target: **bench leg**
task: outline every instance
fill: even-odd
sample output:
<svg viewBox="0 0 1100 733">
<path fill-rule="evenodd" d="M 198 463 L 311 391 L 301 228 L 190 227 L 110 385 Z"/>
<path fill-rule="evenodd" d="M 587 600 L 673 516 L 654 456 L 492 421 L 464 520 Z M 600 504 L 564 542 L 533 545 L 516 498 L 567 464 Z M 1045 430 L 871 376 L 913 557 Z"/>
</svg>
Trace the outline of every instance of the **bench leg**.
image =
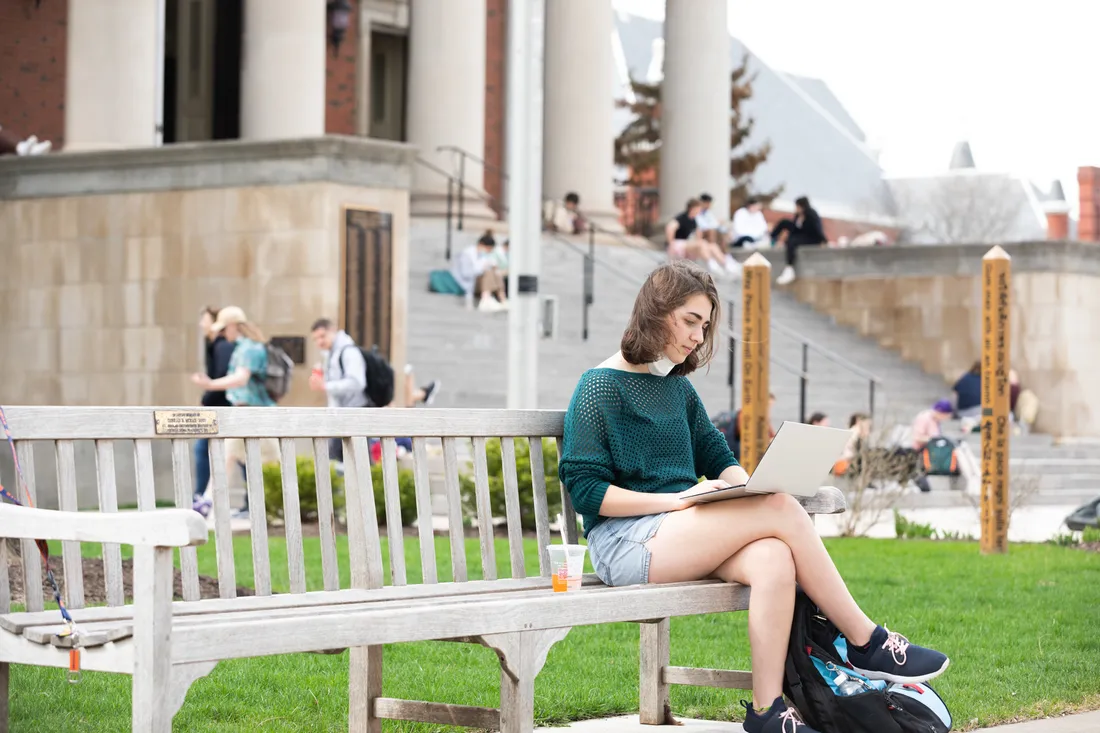
<svg viewBox="0 0 1100 733">
<path fill-rule="evenodd" d="M 569 628 L 532 631 L 481 636 L 482 643 L 496 652 L 502 665 L 501 686 L 500 733 L 532 733 L 534 726 L 534 680 L 544 665 L 550 648 L 569 633 Z"/>
<path fill-rule="evenodd" d="M 349 654 L 349 733 L 381 733 L 381 719 L 374 715 L 374 700 L 382 695 L 382 674 L 383 646 L 351 647 Z"/>
<path fill-rule="evenodd" d="M 173 710 L 171 649 L 173 561 L 171 548 L 134 547 L 133 589 L 134 601 L 134 665 L 132 675 L 132 733 L 171 733 Z"/>
<path fill-rule="evenodd" d="M 217 662 L 202 662 L 172 666 L 172 682 L 169 700 L 169 716 L 173 718 L 182 706 L 191 685 L 197 680 L 208 675 L 216 667 Z"/>
<path fill-rule="evenodd" d="M 8 733 L 9 729 L 9 697 L 10 667 L 10 663 L 0 663 L 0 733 Z"/>
<path fill-rule="evenodd" d="M 679 725 L 672 715 L 669 698 L 669 685 L 664 680 L 664 668 L 670 664 L 670 619 L 665 618 L 640 624 L 640 699 L 640 723 L 650 725 Z"/>
</svg>

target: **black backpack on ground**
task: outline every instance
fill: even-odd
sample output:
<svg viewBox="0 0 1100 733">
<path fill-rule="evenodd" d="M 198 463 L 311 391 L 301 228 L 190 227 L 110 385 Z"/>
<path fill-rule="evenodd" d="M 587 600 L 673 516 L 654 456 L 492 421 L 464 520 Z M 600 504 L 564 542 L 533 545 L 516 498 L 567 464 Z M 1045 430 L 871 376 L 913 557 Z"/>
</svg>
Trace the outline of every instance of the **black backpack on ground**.
<svg viewBox="0 0 1100 733">
<path fill-rule="evenodd" d="M 395 388 L 394 372 L 391 366 L 379 352 L 377 346 L 367 349 L 356 345 L 344 348 L 355 348 L 360 351 L 366 366 L 366 381 L 367 385 L 365 393 L 371 407 L 385 407 L 393 401 Z M 342 349 L 339 356 L 342 372 L 343 364 L 342 360 L 343 350 Z"/>
<path fill-rule="evenodd" d="M 834 625 L 824 617 L 819 608 L 799 589 L 797 596 L 784 677 L 783 692 L 801 714 L 806 723 L 823 733 L 948 733 L 951 729 L 951 718 L 944 703 L 927 683 L 902 685 L 873 682 L 865 685 L 865 691 L 846 696 L 837 693 L 829 682 L 843 673 L 851 679 L 863 680 L 862 676 L 847 667 L 847 642 Z"/>
</svg>

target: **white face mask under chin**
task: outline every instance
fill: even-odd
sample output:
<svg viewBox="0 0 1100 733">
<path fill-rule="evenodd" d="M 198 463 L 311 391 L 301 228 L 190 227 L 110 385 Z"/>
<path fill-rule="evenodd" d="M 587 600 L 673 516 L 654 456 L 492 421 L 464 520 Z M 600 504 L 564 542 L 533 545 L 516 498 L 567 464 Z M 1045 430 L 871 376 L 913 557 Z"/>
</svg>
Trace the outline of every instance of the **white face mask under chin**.
<svg viewBox="0 0 1100 733">
<path fill-rule="evenodd" d="M 668 357 L 663 355 L 658 360 L 648 364 L 649 373 L 659 376 L 667 376 L 675 366 L 674 362 L 667 358 Z"/>
</svg>

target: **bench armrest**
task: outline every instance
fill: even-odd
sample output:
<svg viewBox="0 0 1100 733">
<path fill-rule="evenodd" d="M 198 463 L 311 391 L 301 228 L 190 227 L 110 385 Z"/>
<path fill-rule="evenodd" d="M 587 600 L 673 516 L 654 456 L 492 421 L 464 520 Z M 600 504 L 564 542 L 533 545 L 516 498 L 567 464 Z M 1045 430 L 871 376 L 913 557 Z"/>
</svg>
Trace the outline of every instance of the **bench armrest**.
<svg viewBox="0 0 1100 733">
<path fill-rule="evenodd" d="M 807 512 L 812 515 L 817 514 L 835 514 L 844 513 L 847 509 L 846 499 L 842 491 L 835 487 L 821 487 L 813 497 L 798 497 L 799 501 Z"/>
<path fill-rule="evenodd" d="M 202 544 L 207 541 L 208 531 L 205 519 L 198 513 L 188 509 L 162 509 L 113 513 L 59 511 L 27 508 L 3 503 L 0 507 L 0 537 L 6 538 L 54 540 L 120 544 L 138 546 L 179 547 Z"/>
</svg>

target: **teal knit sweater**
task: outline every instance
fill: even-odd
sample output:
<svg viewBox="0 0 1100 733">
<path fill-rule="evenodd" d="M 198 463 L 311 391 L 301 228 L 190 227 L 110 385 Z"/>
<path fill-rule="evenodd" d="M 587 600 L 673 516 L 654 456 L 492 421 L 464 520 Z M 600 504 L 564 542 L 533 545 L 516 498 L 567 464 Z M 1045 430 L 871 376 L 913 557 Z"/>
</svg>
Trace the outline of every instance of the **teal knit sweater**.
<svg viewBox="0 0 1100 733">
<path fill-rule="evenodd" d="M 685 377 L 635 373 L 609 368 L 587 370 L 579 380 L 565 416 L 562 454 L 559 463 L 559 477 L 566 487 L 576 511 L 584 517 L 584 536 L 606 518 L 598 514 L 609 485 L 640 492 L 655 493 L 677 493 L 696 485 L 699 476 L 716 479 L 727 467 L 738 465 L 722 433 L 712 424 L 692 383 Z"/>
</svg>

